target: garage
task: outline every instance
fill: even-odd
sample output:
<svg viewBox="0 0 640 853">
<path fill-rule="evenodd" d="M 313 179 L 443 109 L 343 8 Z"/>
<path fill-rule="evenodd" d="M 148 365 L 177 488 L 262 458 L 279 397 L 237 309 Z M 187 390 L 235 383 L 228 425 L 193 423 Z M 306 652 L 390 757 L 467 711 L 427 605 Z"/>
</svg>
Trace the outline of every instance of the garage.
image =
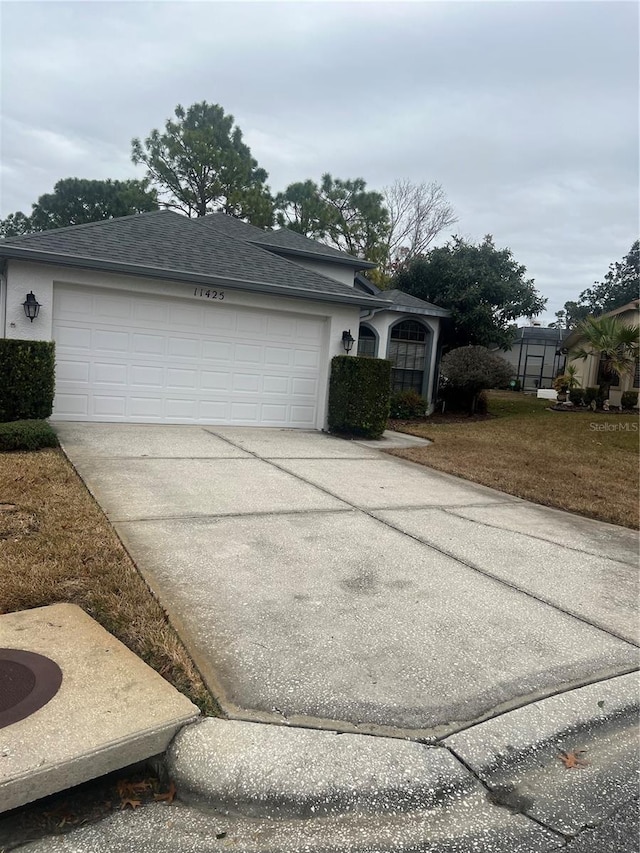
<svg viewBox="0 0 640 853">
<path fill-rule="evenodd" d="M 317 422 L 320 374 L 328 327 L 324 317 L 241 307 L 225 302 L 225 291 L 204 291 L 201 300 L 56 284 L 53 290 L 53 338 L 56 343 L 56 392 L 53 417 L 58 420 L 158 423 L 203 423 L 313 428 Z"/>
</svg>

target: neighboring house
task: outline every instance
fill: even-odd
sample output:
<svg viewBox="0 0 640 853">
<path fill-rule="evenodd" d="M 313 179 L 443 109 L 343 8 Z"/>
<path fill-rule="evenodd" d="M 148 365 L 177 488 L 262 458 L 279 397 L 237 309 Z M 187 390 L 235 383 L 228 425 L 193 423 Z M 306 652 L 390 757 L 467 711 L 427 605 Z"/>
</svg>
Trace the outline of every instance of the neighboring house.
<svg viewBox="0 0 640 853">
<path fill-rule="evenodd" d="M 56 341 L 56 390 L 53 418 L 60 420 L 155 423 L 200 423 L 315 428 L 325 427 L 330 360 L 343 352 L 343 332 L 357 336 L 361 318 L 380 336 L 377 354 L 395 356 L 398 370 L 408 370 L 408 347 L 392 345 L 388 331 L 408 320 L 421 328 L 424 361 L 414 353 L 416 373 L 422 371 L 422 389 L 431 389 L 440 316 L 447 313 L 432 306 L 433 317 L 391 294 L 369 292 L 355 284 L 356 272 L 376 266 L 287 230 L 264 231 L 219 213 L 193 220 L 165 210 L 0 240 L 0 333 L 4 337 Z M 41 306 L 38 317 L 30 323 L 23 306 L 31 292 Z"/>
<path fill-rule="evenodd" d="M 565 335 L 562 345 L 568 353 L 569 364 L 575 367 L 578 381 L 583 388 L 599 386 L 604 378 L 599 354 L 595 352 L 585 359 L 572 359 L 570 354 L 573 349 L 580 347 L 579 332 L 575 329 Z M 611 385 L 610 399 L 613 405 L 619 405 L 618 397 L 625 391 L 640 390 L 640 366 L 637 358 L 633 375 L 620 378 L 615 377 Z M 640 325 L 640 299 L 636 299 L 621 307 L 598 316 L 616 317 L 624 324 L 629 326 Z"/>
<path fill-rule="evenodd" d="M 563 339 L 567 330 L 543 327 L 534 321 L 530 326 L 518 328 L 516 336 L 510 350 L 498 353 L 514 368 L 514 377 L 520 381 L 523 391 L 536 391 L 540 388 L 550 389 L 556 376 L 564 372 L 566 359 L 562 351 Z"/>
</svg>

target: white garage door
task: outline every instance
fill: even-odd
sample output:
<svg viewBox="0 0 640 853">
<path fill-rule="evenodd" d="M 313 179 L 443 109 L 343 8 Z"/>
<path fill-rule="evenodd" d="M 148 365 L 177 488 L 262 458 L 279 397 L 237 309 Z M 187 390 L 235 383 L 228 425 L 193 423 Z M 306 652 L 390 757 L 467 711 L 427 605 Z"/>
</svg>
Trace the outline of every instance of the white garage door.
<svg viewBox="0 0 640 853">
<path fill-rule="evenodd" d="M 182 299 L 57 285 L 54 291 L 54 339 L 56 343 L 56 393 L 53 416 L 58 420 L 193 423 L 307 427 L 316 426 L 321 356 L 326 323 L 320 318 L 234 307 L 218 299 Z"/>
</svg>

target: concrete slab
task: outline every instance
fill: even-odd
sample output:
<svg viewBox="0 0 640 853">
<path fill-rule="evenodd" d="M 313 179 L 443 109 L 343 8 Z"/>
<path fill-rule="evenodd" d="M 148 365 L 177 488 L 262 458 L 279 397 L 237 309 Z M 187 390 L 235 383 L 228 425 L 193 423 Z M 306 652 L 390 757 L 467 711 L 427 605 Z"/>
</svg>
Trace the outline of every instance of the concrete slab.
<svg viewBox="0 0 640 853">
<path fill-rule="evenodd" d="M 167 755 L 168 769 L 183 802 L 205 805 L 222 813 L 248 817 L 305 818 L 350 812 L 389 813 L 432 808 L 445 800 L 478 788 L 477 781 L 448 750 L 405 740 L 262 724 L 209 718 L 180 732 Z"/>
<path fill-rule="evenodd" d="M 92 458 L 121 457 L 131 458 L 152 457 L 201 459 L 206 458 L 242 458 L 249 455 L 243 450 L 219 438 L 200 426 L 143 425 L 139 424 L 91 424 L 55 422 L 53 426 L 65 451 L 73 457 L 88 457 Z"/>
<path fill-rule="evenodd" d="M 199 711 L 191 702 L 75 605 L 58 604 L 0 616 L 0 647 L 32 651 L 54 660 L 63 672 L 61 688 L 46 705 L 26 718 L 0 729 L 0 813 L 163 752 L 179 728 L 197 718 Z"/>
<path fill-rule="evenodd" d="M 633 673 L 551 697 L 447 738 L 445 742 L 498 796 L 507 797 L 529 816 L 558 832 L 573 836 L 587 826 L 594 826 L 608 817 L 615 808 L 636 796 L 638 791 L 638 675 Z M 584 765 L 568 769 L 561 759 L 563 753 L 576 753 Z"/>
<path fill-rule="evenodd" d="M 396 729 L 442 735 L 497 711 L 568 686 L 634 668 L 637 650 L 627 644 L 474 571 L 361 513 L 337 513 L 120 523 L 116 529 L 163 604 L 216 696 L 231 715 L 369 731 Z"/>
<path fill-rule="evenodd" d="M 170 459 L 128 459 L 116 463 L 111 459 L 75 459 L 76 468 L 110 520 L 168 517 L 181 517 L 308 510 L 332 510 L 349 509 L 345 504 L 294 478 L 263 461 L 249 457 L 244 459 L 210 459 L 192 460 Z"/>
<path fill-rule="evenodd" d="M 162 853 L 219 853 L 232 850 L 241 853 L 382 853 L 471 853 L 477 851 L 496 853 L 544 853 L 564 847 L 565 840 L 523 817 L 489 804 L 482 792 L 476 791 L 463 798 L 454 799 L 436 808 L 405 814 L 343 814 L 309 820 L 240 819 L 184 806 L 177 802 L 170 806 L 159 804 L 136 810 L 120 812 L 99 824 L 78 829 L 65 836 L 51 837 L 20 847 L 21 853 Z"/>
<path fill-rule="evenodd" d="M 232 443 L 232 445 L 268 459 L 291 458 L 378 458 L 377 454 L 355 442 L 342 439 L 317 431 L 256 428 L 228 428 L 214 426 L 206 428 L 214 435 L 218 436 Z"/>
<path fill-rule="evenodd" d="M 462 481 L 452 476 L 433 471 L 401 459 L 383 458 L 378 454 L 376 459 L 291 460 L 286 458 L 279 462 L 280 467 L 317 485 L 344 500 L 366 509 L 415 506 L 446 505 L 460 506 L 479 504 L 514 502 L 518 499 L 477 484 Z"/>
<path fill-rule="evenodd" d="M 499 506 L 453 508 L 449 510 L 452 514 L 475 521 L 479 525 L 520 533 L 533 538 L 555 543 L 583 552 L 605 557 L 627 563 L 637 569 L 640 561 L 638 532 L 633 530 L 583 517 L 556 509 L 523 501 Z"/>
<path fill-rule="evenodd" d="M 493 576 L 501 579 L 591 623 L 632 642 L 639 642 L 637 605 L 640 586 L 637 567 L 580 551 L 524 534 L 481 524 L 454 513 L 433 509 L 378 511 L 377 516 L 395 527 L 468 563 Z M 493 508 L 494 515 L 499 517 L 501 508 Z"/>
<path fill-rule="evenodd" d="M 427 446 L 433 443 L 430 440 L 405 433 L 398 432 L 390 430 L 385 430 L 379 439 L 353 439 L 356 443 L 364 447 L 385 451 L 393 449 L 398 449 L 412 447 Z"/>
</svg>

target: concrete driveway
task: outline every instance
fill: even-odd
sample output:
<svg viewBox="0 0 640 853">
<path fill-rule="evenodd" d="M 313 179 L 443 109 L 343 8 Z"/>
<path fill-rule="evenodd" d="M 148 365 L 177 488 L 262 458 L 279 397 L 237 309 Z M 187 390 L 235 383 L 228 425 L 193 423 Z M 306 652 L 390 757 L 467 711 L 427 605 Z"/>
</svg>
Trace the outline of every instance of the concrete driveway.
<svg viewBox="0 0 640 853">
<path fill-rule="evenodd" d="M 176 426 L 56 424 L 65 451 L 115 527 L 143 575 L 160 600 L 225 712 L 233 718 L 294 723 L 350 731 L 439 737 L 535 699 L 637 668 L 637 537 L 631 531 L 542 507 L 385 455 L 376 448 L 312 432 L 261 429 Z"/>
</svg>

